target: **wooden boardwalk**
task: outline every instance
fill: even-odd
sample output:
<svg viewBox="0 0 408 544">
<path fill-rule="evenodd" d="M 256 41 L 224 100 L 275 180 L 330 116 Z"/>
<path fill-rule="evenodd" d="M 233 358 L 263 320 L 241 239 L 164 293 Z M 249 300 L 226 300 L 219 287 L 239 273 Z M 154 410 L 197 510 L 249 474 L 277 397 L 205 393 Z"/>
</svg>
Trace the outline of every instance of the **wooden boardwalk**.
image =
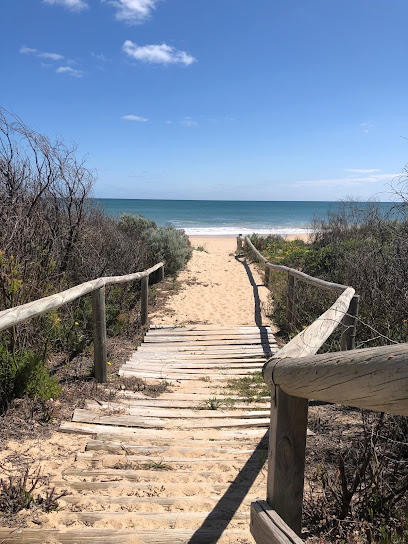
<svg viewBox="0 0 408 544">
<path fill-rule="evenodd" d="M 59 529 L 40 530 L 23 530 L 8 537 L 6 530 L 0 530 L 0 541 L 34 543 L 57 542 L 70 543 L 170 543 L 253 542 L 249 529 L 250 502 L 259 498 L 264 499 L 266 486 L 267 432 L 269 421 L 270 399 L 266 397 L 259 402 L 250 402 L 233 394 L 225 387 L 230 379 L 242 377 L 261 370 L 266 358 L 277 351 L 276 343 L 269 327 L 194 325 L 195 326 L 153 328 L 148 332 L 142 345 L 122 367 L 119 374 L 149 380 L 165 380 L 171 384 L 166 392 L 155 398 L 125 389 L 113 402 L 104 404 L 89 402 L 85 409 L 76 409 L 71 422 L 62 424 L 62 431 L 90 434 L 85 452 L 78 452 L 75 463 L 64 473 L 63 480 L 54 482 L 58 489 L 67 489 L 69 494 L 60 501 L 62 509 L 54 514 Z"/>
</svg>

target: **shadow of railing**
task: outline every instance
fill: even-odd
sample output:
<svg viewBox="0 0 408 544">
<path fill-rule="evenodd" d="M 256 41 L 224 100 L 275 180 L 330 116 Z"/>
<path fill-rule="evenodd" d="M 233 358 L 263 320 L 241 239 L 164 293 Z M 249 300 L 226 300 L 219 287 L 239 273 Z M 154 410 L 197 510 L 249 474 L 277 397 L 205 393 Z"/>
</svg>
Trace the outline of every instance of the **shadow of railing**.
<svg viewBox="0 0 408 544">
<path fill-rule="evenodd" d="M 269 430 L 267 430 L 257 445 L 253 452 L 226 491 L 206 518 L 198 529 L 194 533 L 188 542 L 191 544 L 208 543 L 208 534 L 211 530 L 211 544 L 216 543 L 222 535 L 247 495 L 267 460 L 267 454 Z M 215 528 L 211 525 L 215 524 Z"/>
<path fill-rule="evenodd" d="M 242 264 L 247 274 L 248 278 L 253 290 L 254 304 L 254 317 L 255 323 L 259 329 L 262 348 L 265 357 L 271 357 L 272 353 L 270 345 L 269 345 L 267 328 L 263 326 L 262 321 L 261 304 L 258 287 L 262 286 L 257 284 L 251 270 L 247 262 L 239 256 L 235 256 L 236 261 Z"/>
</svg>

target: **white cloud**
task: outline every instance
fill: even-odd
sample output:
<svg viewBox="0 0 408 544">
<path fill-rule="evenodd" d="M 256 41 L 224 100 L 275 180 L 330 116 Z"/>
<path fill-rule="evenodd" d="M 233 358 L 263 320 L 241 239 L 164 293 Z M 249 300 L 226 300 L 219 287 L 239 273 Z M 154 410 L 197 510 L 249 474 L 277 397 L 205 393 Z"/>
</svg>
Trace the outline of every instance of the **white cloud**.
<svg viewBox="0 0 408 544">
<path fill-rule="evenodd" d="M 64 56 L 56 53 L 42 52 L 38 50 L 33 48 L 29 48 L 25 46 L 22 46 L 19 51 L 22 54 L 31 54 L 36 56 L 40 58 L 43 58 L 56 61 L 64 60 Z"/>
<path fill-rule="evenodd" d="M 69 66 L 62 66 L 58 68 L 57 68 L 56 72 L 59 73 L 63 73 L 75 78 L 82 78 L 84 74 L 83 73 L 82 71 L 75 69 L 74 69 Z"/>
<path fill-rule="evenodd" d="M 121 119 L 126 120 L 140 122 L 146 122 L 149 120 L 146 118 L 142 117 L 131 114 L 123 116 L 122 115 Z"/>
<path fill-rule="evenodd" d="M 90 55 L 98 60 L 102 61 L 103 62 L 107 62 L 109 60 L 106 56 L 102 54 L 98 54 L 93 52 L 91 52 Z"/>
<path fill-rule="evenodd" d="M 102 2 L 107 3 L 115 7 L 117 11 L 116 10 L 115 18 L 120 21 L 123 21 L 131 25 L 143 23 L 145 21 L 150 17 L 152 12 L 155 8 L 156 4 L 158 0 L 102 0 Z"/>
<path fill-rule="evenodd" d="M 140 46 L 129 40 L 124 42 L 122 49 L 127 55 L 133 59 L 143 61 L 143 62 L 165 64 L 180 64 L 189 65 L 193 63 L 196 59 L 185 52 L 176 50 L 175 48 L 164 43 L 160 45 L 157 44 L 153 45 Z"/>
<path fill-rule="evenodd" d="M 344 169 L 345 172 L 356 173 L 371 173 L 380 172 L 380 169 L 357 169 L 348 168 Z"/>
<path fill-rule="evenodd" d="M 44 3 L 51 5 L 60 5 L 72 11 L 83 11 L 81 10 L 86 9 L 89 7 L 87 3 L 83 0 L 43 0 L 43 4 Z"/>
<path fill-rule="evenodd" d="M 373 128 L 375 128 L 375 124 L 368 122 L 363 122 L 365 123 L 360 123 L 360 127 L 362 127 L 362 132 L 366 134 Z"/>
<path fill-rule="evenodd" d="M 180 121 L 180 124 L 183 126 L 190 128 L 199 124 L 190 117 L 185 117 L 184 119 Z"/>
</svg>

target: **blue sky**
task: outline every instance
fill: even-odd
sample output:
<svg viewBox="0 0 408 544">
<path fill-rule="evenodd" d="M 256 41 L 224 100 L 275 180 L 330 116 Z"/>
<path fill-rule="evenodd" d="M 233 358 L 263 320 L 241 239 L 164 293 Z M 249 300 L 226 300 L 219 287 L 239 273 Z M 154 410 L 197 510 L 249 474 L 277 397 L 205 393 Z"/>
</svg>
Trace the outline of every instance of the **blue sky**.
<svg viewBox="0 0 408 544">
<path fill-rule="evenodd" d="M 335 200 L 348 197 L 391 199 L 389 184 L 408 162 L 407 37 L 408 4 L 406 0 L 5 0 L 0 0 L 2 28 L 0 104 L 49 137 L 61 136 L 78 144 L 80 154 L 88 154 L 88 166 L 99 173 L 94 196 L 125 198 L 224 199 L 251 200 Z"/>
</svg>

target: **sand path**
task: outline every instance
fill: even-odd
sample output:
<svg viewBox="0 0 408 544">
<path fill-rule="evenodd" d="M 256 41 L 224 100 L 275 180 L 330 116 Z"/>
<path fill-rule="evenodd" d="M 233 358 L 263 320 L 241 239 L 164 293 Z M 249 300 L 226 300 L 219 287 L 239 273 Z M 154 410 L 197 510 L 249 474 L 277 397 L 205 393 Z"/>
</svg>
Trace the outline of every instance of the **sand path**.
<svg viewBox="0 0 408 544">
<path fill-rule="evenodd" d="M 270 304 L 268 297 L 269 291 L 263 284 L 263 279 L 255 265 L 248 265 L 244 259 L 235 257 L 236 243 L 236 238 L 222 238 L 190 237 L 193 248 L 203 247 L 204 251 L 194 249 L 192 258 L 185 269 L 179 274 L 178 279 L 181 289 L 170 298 L 166 305 L 150 315 L 153 324 L 186 323 L 201 323 L 231 325 L 261 325 L 270 324 L 267 314 Z"/>
</svg>

